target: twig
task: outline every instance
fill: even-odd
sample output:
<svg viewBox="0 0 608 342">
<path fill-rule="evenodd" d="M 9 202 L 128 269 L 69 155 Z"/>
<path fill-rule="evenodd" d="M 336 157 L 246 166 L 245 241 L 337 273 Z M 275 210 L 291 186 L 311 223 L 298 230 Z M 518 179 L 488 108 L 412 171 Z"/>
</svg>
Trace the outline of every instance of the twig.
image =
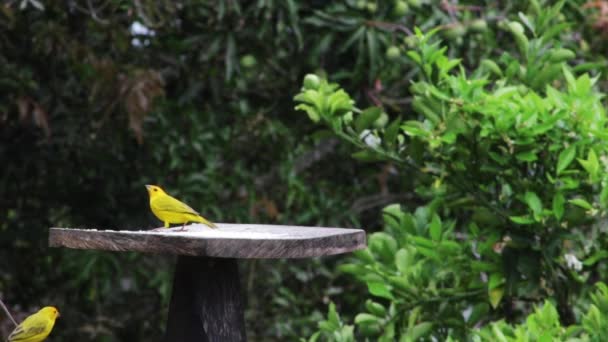
<svg viewBox="0 0 608 342">
<path fill-rule="evenodd" d="M 106 25 L 110 23 L 108 21 L 103 19 L 98 16 L 96 10 L 93 6 L 91 2 L 91 0 L 87 0 L 88 7 L 91 17 L 97 22 L 103 25 Z M 105 7 L 105 5 L 102 6 Z"/>
<path fill-rule="evenodd" d="M 415 195 L 409 194 L 376 194 L 368 196 L 363 197 L 356 200 L 352 205 L 349 211 L 356 213 L 360 213 L 367 210 L 382 206 L 398 201 L 411 200 L 415 198 Z"/>
<path fill-rule="evenodd" d="M 401 31 L 411 36 L 413 33 L 409 28 L 403 25 L 398 24 L 389 22 L 375 21 L 371 20 L 365 22 L 367 26 L 375 27 L 381 29 L 391 31 Z"/>
<path fill-rule="evenodd" d="M 10 319 L 16 327 L 17 326 L 19 325 L 17 323 L 11 314 L 8 309 L 2 301 L 0 299 L 0 305 Z"/>
<path fill-rule="evenodd" d="M 142 5 L 141 0 L 134 0 L 133 3 L 135 7 L 137 15 L 144 23 L 147 27 L 156 29 L 161 27 L 164 23 L 163 19 L 155 23 L 144 13 L 144 9 Z"/>
<path fill-rule="evenodd" d="M 340 140 L 333 138 L 329 138 L 324 140 L 323 140 L 313 147 L 313 149 L 295 159 L 293 167 L 294 172 L 297 174 L 302 172 L 321 160 L 334 151 Z M 260 177 L 257 177 L 254 181 L 256 188 L 260 189 L 264 188 L 273 182 L 274 182 L 279 173 L 279 169 L 277 165 L 268 173 Z"/>
</svg>

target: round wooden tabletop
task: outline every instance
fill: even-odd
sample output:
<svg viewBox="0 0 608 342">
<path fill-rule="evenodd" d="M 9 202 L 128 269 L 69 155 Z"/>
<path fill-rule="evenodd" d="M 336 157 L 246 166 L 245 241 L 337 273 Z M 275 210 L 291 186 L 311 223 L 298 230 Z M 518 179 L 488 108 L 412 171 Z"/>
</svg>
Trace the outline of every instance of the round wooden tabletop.
<svg viewBox="0 0 608 342">
<path fill-rule="evenodd" d="M 180 231 L 181 227 L 140 231 L 61 228 L 50 228 L 49 245 L 55 247 L 116 251 L 131 251 L 181 255 L 233 258 L 304 258 L 344 253 L 365 248 L 366 244 L 365 230 L 356 229 L 274 225 L 216 223 L 219 229 L 212 229 L 200 224 L 185 225 L 185 231 Z"/>
</svg>

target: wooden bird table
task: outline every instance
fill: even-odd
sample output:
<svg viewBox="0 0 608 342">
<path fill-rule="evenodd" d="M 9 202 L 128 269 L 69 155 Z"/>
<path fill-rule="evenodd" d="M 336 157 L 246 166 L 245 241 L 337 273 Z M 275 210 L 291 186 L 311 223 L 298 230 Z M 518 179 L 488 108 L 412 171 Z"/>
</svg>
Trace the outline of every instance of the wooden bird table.
<svg viewBox="0 0 608 342">
<path fill-rule="evenodd" d="M 117 251 L 134 251 L 178 255 L 174 276 L 172 294 L 165 338 L 167 342 L 185 342 L 246 341 L 246 336 L 243 312 L 243 300 L 240 290 L 237 259 L 292 258 L 306 258 L 344 253 L 367 247 L 364 230 L 356 229 L 249 224 L 217 224 L 219 229 L 213 230 L 200 224 L 186 225 L 186 231 L 178 231 L 181 227 L 152 231 L 141 231 L 50 228 L 49 245 L 55 247 Z"/>
</svg>

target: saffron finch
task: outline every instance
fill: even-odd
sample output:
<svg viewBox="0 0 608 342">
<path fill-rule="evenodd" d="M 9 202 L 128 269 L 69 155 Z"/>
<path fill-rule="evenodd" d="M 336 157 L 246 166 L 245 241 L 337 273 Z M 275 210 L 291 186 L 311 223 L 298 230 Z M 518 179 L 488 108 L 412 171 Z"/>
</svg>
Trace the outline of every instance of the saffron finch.
<svg viewBox="0 0 608 342">
<path fill-rule="evenodd" d="M 43 308 L 36 313 L 27 317 L 24 321 L 20 323 L 8 337 L 8 342 L 40 342 L 46 339 L 52 330 L 55 323 L 56 318 L 60 316 L 58 310 L 54 307 L 48 306 Z"/>
<path fill-rule="evenodd" d="M 189 222 L 200 222 L 212 228 L 217 228 L 217 226 L 203 217 L 191 207 L 169 195 L 162 189 L 158 186 L 152 185 L 146 185 L 150 200 L 150 206 L 152 211 L 157 218 L 164 222 L 164 226 L 168 228 L 170 223 L 177 224 L 182 224 L 182 231 L 185 224 Z"/>
</svg>

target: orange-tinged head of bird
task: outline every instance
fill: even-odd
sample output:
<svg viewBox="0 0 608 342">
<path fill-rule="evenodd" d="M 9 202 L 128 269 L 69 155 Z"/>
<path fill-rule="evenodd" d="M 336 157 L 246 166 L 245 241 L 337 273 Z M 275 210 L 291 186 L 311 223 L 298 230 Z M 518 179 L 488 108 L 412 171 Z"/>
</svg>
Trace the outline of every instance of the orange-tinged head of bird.
<svg viewBox="0 0 608 342">
<path fill-rule="evenodd" d="M 47 306 L 38 311 L 40 312 L 39 313 L 50 319 L 54 320 L 58 317 L 60 317 L 60 315 L 58 309 L 52 306 Z"/>
<path fill-rule="evenodd" d="M 154 185 L 145 185 L 146 187 L 150 198 L 152 198 L 158 195 L 165 194 L 165 193 L 161 187 Z"/>
</svg>

